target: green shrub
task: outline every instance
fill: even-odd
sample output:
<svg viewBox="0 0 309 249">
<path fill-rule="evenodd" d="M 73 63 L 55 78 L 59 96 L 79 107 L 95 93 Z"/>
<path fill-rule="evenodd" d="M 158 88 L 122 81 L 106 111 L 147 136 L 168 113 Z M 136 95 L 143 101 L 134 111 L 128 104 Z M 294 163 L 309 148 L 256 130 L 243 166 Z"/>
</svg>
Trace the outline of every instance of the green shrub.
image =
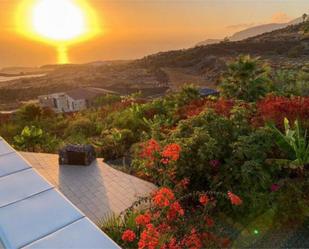
<svg viewBox="0 0 309 249">
<path fill-rule="evenodd" d="M 111 105 L 117 102 L 120 102 L 121 101 L 121 97 L 120 95 L 108 94 L 103 96 L 97 97 L 94 101 L 94 106 L 98 107 L 101 106 L 107 105 Z"/>
<path fill-rule="evenodd" d="M 115 159 L 122 157 L 126 154 L 133 143 L 136 142 L 134 135 L 132 131 L 127 129 L 114 129 L 116 128 L 108 130 L 103 131 L 99 139 L 95 141 L 96 146 L 97 146 L 100 153 L 106 160 Z"/>
<path fill-rule="evenodd" d="M 64 135 L 69 136 L 81 135 L 85 137 L 89 137 L 94 135 L 97 134 L 96 126 L 97 125 L 88 118 L 84 117 L 79 117 L 77 118 L 72 120 L 72 121 L 67 128 Z"/>
<path fill-rule="evenodd" d="M 212 160 L 216 160 L 222 162 L 231 156 L 232 150 L 230 146 L 237 138 L 241 134 L 248 131 L 248 125 L 246 119 L 246 115 L 241 116 L 238 110 L 235 109 L 234 114 L 230 118 L 217 114 L 211 110 L 204 112 L 197 116 L 187 120 L 181 121 L 177 127 L 172 133 L 168 141 L 173 142 L 177 142 L 183 149 L 182 155 L 177 165 L 177 174 L 180 179 L 187 177 L 191 180 L 191 187 L 196 188 L 208 189 L 212 180 L 215 170 L 212 165 Z"/>
<path fill-rule="evenodd" d="M 232 152 L 230 157 L 226 159 L 226 163 L 220 166 L 215 179 L 212 183 L 212 188 L 218 191 L 223 191 L 230 189 L 238 193 L 242 193 L 242 197 L 244 200 L 244 204 L 241 208 L 243 211 L 237 214 L 241 214 L 242 218 L 249 218 L 251 219 L 268 208 L 269 194 L 269 190 L 272 183 L 273 172 L 280 172 L 274 167 L 268 166 L 265 162 L 267 158 L 272 157 L 272 153 L 274 150 L 274 137 L 272 131 L 266 128 L 260 128 L 247 135 L 239 136 L 236 141 L 230 145 Z M 246 210 L 250 210 L 250 212 L 246 212 Z M 229 212 L 232 210 L 226 210 Z"/>
<path fill-rule="evenodd" d="M 275 74 L 273 78 L 274 82 L 274 89 L 277 94 L 285 96 L 308 96 L 309 94 L 309 73 L 305 71 L 301 70 L 298 71 L 294 70 L 280 70 L 275 72 Z"/>
<path fill-rule="evenodd" d="M 46 133 L 40 128 L 33 126 L 25 126 L 20 135 L 16 135 L 14 138 L 14 144 L 17 149 L 19 149 L 34 152 L 40 152 L 43 150 L 46 152 L 55 152 L 59 145 L 59 141 L 57 138 Z"/>
<path fill-rule="evenodd" d="M 13 142 L 14 141 L 13 137 L 20 133 L 22 128 L 17 124 L 15 123 L 10 122 L 8 123 L 4 123 L 0 125 L 0 136 L 1 136 L 9 142 Z"/>
<path fill-rule="evenodd" d="M 303 178 L 292 179 L 284 180 L 281 184 L 279 190 L 273 193 L 274 199 L 273 201 L 274 203 L 273 207 L 275 211 L 275 225 L 279 226 L 288 227 L 297 227 L 305 221 L 308 216 L 309 208 L 309 186 L 308 175 L 307 179 Z"/>
</svg>

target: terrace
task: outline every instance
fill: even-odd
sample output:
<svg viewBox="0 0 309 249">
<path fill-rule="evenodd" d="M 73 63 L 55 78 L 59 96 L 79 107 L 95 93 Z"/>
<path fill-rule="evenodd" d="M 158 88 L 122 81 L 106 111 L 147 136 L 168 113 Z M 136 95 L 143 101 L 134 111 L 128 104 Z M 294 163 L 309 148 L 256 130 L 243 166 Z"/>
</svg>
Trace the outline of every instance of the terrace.
<svg viewBox="0 0 309 249">
<path fill-rule="evenodd" d="M 111 213 L 119 213 L 128 207 L 141 195 L 147 194 L 154 189 L 154 185 L 117 171 L 111 168 L 99 160 L 89 167 L 72 167 L 58 166 L 57 155 L 29 153 L 18 153 L 0 137 L 0 242 L 0 248 L 118 248 L 118 246 L 95 226 L 94 222 L 99 222 L 100 218 Z M 24 158 L 28 159 L 29 163 Z"/>
<path fill-rule="evenodd" d="M 98 159 L 91 165 L 87 167 L 75 166 L 58 166 L 58 155 L 52 154 L 21 152 L 20 154 L 44 177 L 60 191 L 90 219 L 95 223 L 99 223 L 101 219 L 113 213 L 118 214 L 129 207 L 140 197 L 146 195 L 155 189 L 154 185 L 135 177 L 124 173 L 114 169 L 102 161 L 102 159 Z"/>
</svg>

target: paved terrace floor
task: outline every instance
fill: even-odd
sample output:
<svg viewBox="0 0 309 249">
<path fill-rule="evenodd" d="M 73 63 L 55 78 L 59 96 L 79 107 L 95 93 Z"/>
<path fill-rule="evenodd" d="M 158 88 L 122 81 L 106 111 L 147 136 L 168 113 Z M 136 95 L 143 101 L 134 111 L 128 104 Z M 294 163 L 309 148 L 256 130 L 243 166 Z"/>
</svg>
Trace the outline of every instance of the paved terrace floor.
<svg viewBox="0 0 309 249">
<path fill-rule="evenodd" d="M 58 166 L 58 155 L 52 154 L 21 152 L 20 153 L 33 167 L 52 184 L 54 185 L 89 218 L 95 223 L 99 223 L 102 218 L 113 213 L 118 214 L 132 205 L 132 203 L 138 199 L 138 197 L 146 195 L 155 189 L 154 185 L 135 177 L 116 170 L 103 162 L 102 159 L 99 159 L 91 165 L 86 167 L 80 166 Z"/>
</svg>

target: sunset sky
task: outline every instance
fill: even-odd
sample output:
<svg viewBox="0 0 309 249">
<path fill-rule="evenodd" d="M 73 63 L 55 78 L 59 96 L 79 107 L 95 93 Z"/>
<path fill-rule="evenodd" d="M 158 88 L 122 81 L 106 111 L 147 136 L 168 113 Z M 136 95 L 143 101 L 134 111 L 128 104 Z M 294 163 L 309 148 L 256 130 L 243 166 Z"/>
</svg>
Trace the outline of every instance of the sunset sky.
<svg viewBox="0 0 309 249">
<path fill-rule="evenodd" d="M 72 45 L 69 49 L 70 62 L 79 63 L 101 60 L 126 59 L 138 58 L 156 52 L 189 47 L 200 41 L 210 38 L 222 38 L 235 32 L 251 26 L 274 22 L 287 22 L 309 11 L 309 0 L 202 0 L 198 1 L 190 0 L 146 0 L 142 1 L 124 0 L 85 0 L 96 12 L 98 19 L 99 25 L 103 31 L 92 39 Z M 15 14 L 21 0 L 0 0 L 0 67 L 13 66 L 37 66 L 57 62 L 57 55 L 55 47 L 23 36 L 16 32 Z"/>
</svg>

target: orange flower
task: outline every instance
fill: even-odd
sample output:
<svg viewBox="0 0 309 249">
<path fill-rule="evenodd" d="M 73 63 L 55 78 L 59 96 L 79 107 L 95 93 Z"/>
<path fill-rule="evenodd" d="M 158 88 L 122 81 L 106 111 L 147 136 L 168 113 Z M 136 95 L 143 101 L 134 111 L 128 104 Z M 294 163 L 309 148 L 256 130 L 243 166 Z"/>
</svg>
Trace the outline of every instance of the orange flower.
<svg viewBox="0 0 309 249">
<path fill-rule="evenodd" d="M 177 161 L 179 159 L 180 155 L 181 147 L 177 144 L 173 143 L 175 144 L 170 144 L 166 146 L 165 147 L 162 153 L 161 154 L 162 157 L 167 158 L 173 161 Z"/>
<path fill-rule="evenodd" d="M 229 191 L 227 192 L 229 193 L 227 193 L 230 200 L 233 205 L 240 205 L 242 204 L 242 200 L 236 195 Z"/>
<path fill-rule="evenodd" d="M 134 241 L 134 240 L 136 237 L 135 233 L 131 230 L 129 229 L 125 231 L 122 236 L 122 240 L 125 241 L 130 242 Z"/>
<path fill-rule="evenodd" d="M 143 215 L 142 214 L 137 216 L 135 219 L 136 224 L 139 225 L 146 225 L 150 223 L 151 219 L 151 217 L 149 213 L 147 213 Z"/>
<path fill-rule="evenodd" d="M 207 195 L 203 194 L 202 194 L 199 199 L 200 203 L 203 205 L 207 205 L 207 204 L 209 201 L 209 199 Z"/>
<path fill-rule="evenodd" d="M 174 193 L 168 188 L 164 187 L 155 192 L 155 193 L 152 199 L 155 204 L 160 207 L 166 207 L 170 205 L 171 201 L 173 201 L 175 198 Z"/>
</svg>

